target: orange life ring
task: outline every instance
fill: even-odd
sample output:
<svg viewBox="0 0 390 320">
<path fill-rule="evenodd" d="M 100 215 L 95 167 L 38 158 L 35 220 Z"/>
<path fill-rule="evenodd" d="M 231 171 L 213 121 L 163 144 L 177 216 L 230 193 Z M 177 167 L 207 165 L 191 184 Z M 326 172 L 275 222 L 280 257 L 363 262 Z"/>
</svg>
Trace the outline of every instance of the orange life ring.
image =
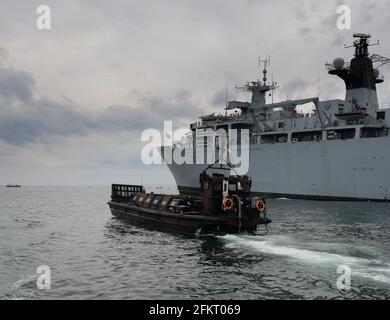
<svg viewBox="0 0 390 320">
<path fill-rule="evenodd" d="M 223 206 L 224 210 L 229 210 L 233 209 L 234 205 L 234 204 L 233 200 L 229 197 L 225 197 L 223 201 Z"/>
<path fill-rule="evenodd" d="M 261 199 L 256 202 L 256 207 L 261 213 L 265 212 L 266 206 L 265 202 Z"/>
</svg>

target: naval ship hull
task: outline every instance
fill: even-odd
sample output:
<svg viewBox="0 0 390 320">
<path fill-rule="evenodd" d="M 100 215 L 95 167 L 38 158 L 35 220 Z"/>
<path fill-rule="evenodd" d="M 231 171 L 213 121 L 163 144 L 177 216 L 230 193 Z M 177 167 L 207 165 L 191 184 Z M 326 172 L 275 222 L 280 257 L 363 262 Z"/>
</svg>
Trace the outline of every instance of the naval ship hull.
<svg viewBox="0 0 390 320">
<path fill-rule="evenodd" d="M 248 175 L 252 177 L 253 184 L 252 193 L 274 198 L 281 197 L 318 200 L 337 200 L 388 201 L 390 197 L 390 136 L 374 138 L 361 138 L 346 140 L 264 144 L 250 145 L 250 163 Z M 199 190 L 199 175 L 208 165 L 186 164 L 182 165 L 167 164 L 176 182 L 180 193 L 185 194 L 196 194 Z"/>
</svg>

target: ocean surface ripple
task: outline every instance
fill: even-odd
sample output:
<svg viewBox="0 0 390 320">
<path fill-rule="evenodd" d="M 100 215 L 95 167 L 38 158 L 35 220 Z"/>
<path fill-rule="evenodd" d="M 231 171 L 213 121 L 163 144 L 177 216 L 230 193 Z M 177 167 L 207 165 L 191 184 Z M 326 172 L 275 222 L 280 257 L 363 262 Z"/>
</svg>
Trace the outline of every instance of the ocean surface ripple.
<svg viewBox="0 0 390 320">
<path fill-rule="evenodd" d="M 305 201 L 281 199 L 269 200 L 269 213 L 273 221 L 266 236 L 261 229 L 256 235 L 238 235 L 189 237 L 156 231 L 133 226 L 124 221 L 112 217 L 106 203 L 109 199 L 110 187 L 25 187 L 14 189 L 0 187 L 0 299 L 390 299 L 390 203 L 330 202 Z M 47 290 L 37 289 L 37 267 L 46 264 L 51 270 L 51 288 Z M 348 266 L 352 272 L 350 290 L 339 290 L 336 283 L 341 274 L 337 273 L 338 266 Z"/>
</svg>

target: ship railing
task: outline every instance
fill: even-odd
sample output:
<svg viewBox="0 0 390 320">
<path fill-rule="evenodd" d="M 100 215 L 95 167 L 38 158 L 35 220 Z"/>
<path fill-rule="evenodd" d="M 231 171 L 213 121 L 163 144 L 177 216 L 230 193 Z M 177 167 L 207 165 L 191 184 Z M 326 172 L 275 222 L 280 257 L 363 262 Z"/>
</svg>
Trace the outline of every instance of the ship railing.
<svg viewBox="0 0 390 320">
<path fill-rule="evenodd" d="M 213 125 L 218 124 L 227 123 L 231 121 L 247 121 L 247 119 L 243 118 L 242 117 L 241 113 L 237 112 L 227 115 L 227 116 L 220 114 L 219 115 L 207 116 L 200 117 L 201 120 L 191 124 L 190 127 L 191 129 L 195 129 L 198 127 L 209 125 Z"/>
<path fill-rule="evenodd" d="M 139 185 L 132 185 L 116 184 L 112 184 L 112 192 L 111 197 L 113 201 L 122 202 L 128 202 L 133 195 L 137 193 L 145 192 L 145 190 L 143 186 Z"/>
<path fill-rule="evenodd" d="M 325 65 L 328 71 L 336 70 L 337 69 L 334 65 L 333 63 L 326 63 Z M 350 64 L 349 62 L 345 62 L 343 67 L 340 69 L 344 69 L 349 70 L 350 68 Z"/>
<path fill-rule="evenodd" d="M 386 109 L 390 108 L 390 103 L 383 103 L 380 105 L 380 109 Z"/>
</svg>

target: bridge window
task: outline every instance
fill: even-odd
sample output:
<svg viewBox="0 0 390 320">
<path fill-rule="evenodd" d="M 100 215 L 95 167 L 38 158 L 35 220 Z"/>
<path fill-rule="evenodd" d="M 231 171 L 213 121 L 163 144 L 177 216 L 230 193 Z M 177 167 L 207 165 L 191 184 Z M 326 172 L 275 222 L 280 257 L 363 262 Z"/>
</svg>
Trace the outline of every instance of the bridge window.
<svg viewBox="0 0 390 320">
<path fill-rule="evenodd" d="M 365 127 L 367 128 L 361 128 L 360 137 L 363 138 L 374 138 L 386 136 L 388 135 L 388 129 L 386 128 L 374 128 L 376 127 L 369 128 Z"/>
<path fill-rule="evenodd" d="M 221 191 L 221 184 L 217 184 L 213 186 L 213 190 L 215 191 L 219 191 L 217 192 Z"/>
<path fill-rule="evenodd" d="M 327 140 L 344 140 L 351 139 L 355 138 L 355 134 L 356 130 L 355 128 L 347 128 L 349 129 L 345 129 L 331 130 L 327 131 Z"/>
<path fill-rule="evenodd" d="M 265 134 L 260 136 L 260 143 L 265 144 L 282 143 L 286 143 L 287 141 L 288 135 L 286 134 Z"/>
<path fill-rule="evenodd" d="M 229 191 L 237 191 L 237 185 L 234 183 L 229 183 Z"/>
<path fill-rule="evenodd" d="M 316 141 L 320 141 L 322 138 L 322 131 L 307 131 L 305 132 L 296 132 L 292 134 L 292 142 L 297 142 Z"/>
<path fill-rule="evenodd" d="M 383 111 L 378 111 L 377 114 L 377 120 L 385 120 L 385 112 Z"/>
</svg>

